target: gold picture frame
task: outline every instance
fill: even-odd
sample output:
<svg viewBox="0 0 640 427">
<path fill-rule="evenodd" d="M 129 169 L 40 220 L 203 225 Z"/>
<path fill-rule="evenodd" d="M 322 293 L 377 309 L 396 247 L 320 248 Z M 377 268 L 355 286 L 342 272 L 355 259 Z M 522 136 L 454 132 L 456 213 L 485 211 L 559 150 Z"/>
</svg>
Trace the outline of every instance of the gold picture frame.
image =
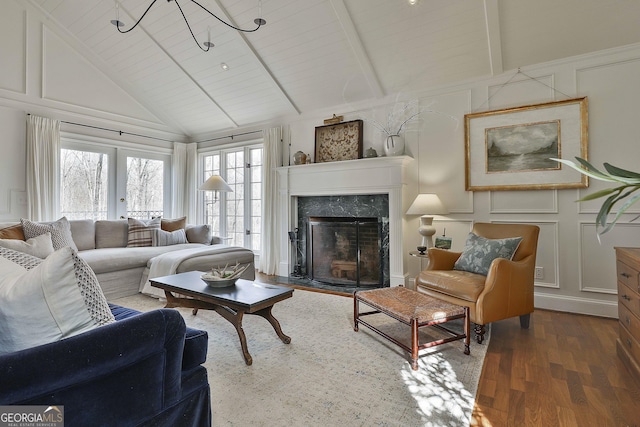
<svg viewBox="0 0 640 427">
<path fill-rule="evenodd" d="M 315 163 L 360 159 L 363 155 L 363 120 L 355 120 L 336 124 L 321 126 L 315 128 Z"/>
<path fill-rule="evenodd" d="M 528 190 L 582 188 L 588 187 L 588 178 L 550 158 L 573 159 L 577 156 L 588 160 L 588 97 L 572 99 L 484 112 L 465 114 L 465 189 L 469 191 Z"/>
</svg>

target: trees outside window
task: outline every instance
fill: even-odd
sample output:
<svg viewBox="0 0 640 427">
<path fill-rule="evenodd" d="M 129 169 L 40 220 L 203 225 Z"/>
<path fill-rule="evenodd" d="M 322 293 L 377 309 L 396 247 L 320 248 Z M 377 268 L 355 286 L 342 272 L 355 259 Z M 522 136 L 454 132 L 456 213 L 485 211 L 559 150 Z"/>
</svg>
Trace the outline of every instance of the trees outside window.
<svg viewBox="0 0 640 427">
<path fill-rule="evenodd" d="M 148 219 L 159 216 L 167 217 L 170 213 L 171 187 L 170 154 L 144 152 L 92 144 L 86 144 L 63 140 L 60 159 L 60 213 L 70 219 L 87 219 L 100 220 L 130 217 L 140 219 Z"/>
<path fill-rule="evenodd" d="M 103 153 L 66 149 L 62 149 L 60 159 L 60 181 L 61 213 L 69 219 L 87 219 L 100 220 L 107 219 L 109 155 Z"/>
</svg>

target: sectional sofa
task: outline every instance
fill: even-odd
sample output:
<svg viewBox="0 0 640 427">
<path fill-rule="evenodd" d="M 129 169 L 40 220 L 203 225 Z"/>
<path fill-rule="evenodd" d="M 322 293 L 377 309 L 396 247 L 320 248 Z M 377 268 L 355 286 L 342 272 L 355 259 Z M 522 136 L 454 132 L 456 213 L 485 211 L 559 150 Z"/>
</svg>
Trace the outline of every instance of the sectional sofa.
<svg viewBox="0 0 640 427">
<path fill-rule="evenodd" d="M 78 254 L 94 271 L 105 296 L 108 301 L 138 293 L 145 289 L 145 285 L 154 262 L 171 252 L 175 255 L 170 261 L 174 264 L 168 274 L 198 270 L 207 271 L 215 267 L 223 267 L 227 264 L 251 264 L 241 278 L 255 280 L 254 253 L 248 249 L 225 245 L 220 238 L 210 236 L 208 226 L 200 225 L 185 225 L 185 232 L 188 243 L 159 246 L 127 247 L 129 242 L 129 222 L 125 220 L 69 220 L 69 224 L 73 241 L 77 247 Z M 0 223 L 0 230 L 20 225 L 14 222 L 13 223 Z"/>
</svg>

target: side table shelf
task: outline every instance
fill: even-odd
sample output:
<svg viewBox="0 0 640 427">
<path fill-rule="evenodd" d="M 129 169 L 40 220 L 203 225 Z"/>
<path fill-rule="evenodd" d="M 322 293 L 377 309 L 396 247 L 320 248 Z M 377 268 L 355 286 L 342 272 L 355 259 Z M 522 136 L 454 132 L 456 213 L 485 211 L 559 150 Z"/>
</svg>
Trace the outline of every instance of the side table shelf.
<svg viewBox="0 0 640 427">
<path fill-rule="evenodd" d="M 428 253 L 421 253 L 418 251 L 410 251 L 409 254 L 410 255 L 414 257 L 422 258 L 427 259 L 429 258 Z"/>
</svg>

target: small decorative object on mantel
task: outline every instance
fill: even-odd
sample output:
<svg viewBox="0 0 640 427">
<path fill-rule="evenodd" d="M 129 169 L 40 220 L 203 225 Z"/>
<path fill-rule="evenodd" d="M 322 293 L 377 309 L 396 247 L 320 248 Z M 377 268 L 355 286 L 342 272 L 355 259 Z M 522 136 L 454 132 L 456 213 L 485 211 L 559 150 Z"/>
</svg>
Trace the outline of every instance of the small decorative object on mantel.
<svg viewBox="0 0 640 427">
<path fill-rule="evenodd" d="M 364 154 L 364 158 L 374 158 L 378 157 L 377 151 L 372 147 L 371 147 L 367 149 Z"/>
<path fill-rule="evenodd" d="M 294 155 L 294 165 L 301 165 L 307 163 L 308 155 L 301 151 L 297 151 Z"/>
<path fill-rule="evenodd" d="M 354 120 L 337 124 L 321 126 L 315 128 L 315 162 L 318 163 L 336 161 L 360 159 L 363 154 L 363 120 Z"/>
<path fill-rule="evenodd" d="M 337 116 L 334 114 L 333 113 L 333 117 L 328 119 L 325 119 L 324 122 L 325 125 L 328 125 L 340 123 L 343 121 L 344 117 L 345 116 Z"/>
<path fill-rule="evenodd" d="M 404 154 L 405 146 L 405 142 L 402 134 L 407 125 L 418 120 L 423 111 L 419 106 L 418 100 L 414 100 L 406 103 L 396 103 L 386 116 L 386 123 L 381 123 L 373 119 L 369 120 L 375 128 L 376 128 L 386 136 L 384 147 L 385 156 L 398 156 Z"/>
</svg>

